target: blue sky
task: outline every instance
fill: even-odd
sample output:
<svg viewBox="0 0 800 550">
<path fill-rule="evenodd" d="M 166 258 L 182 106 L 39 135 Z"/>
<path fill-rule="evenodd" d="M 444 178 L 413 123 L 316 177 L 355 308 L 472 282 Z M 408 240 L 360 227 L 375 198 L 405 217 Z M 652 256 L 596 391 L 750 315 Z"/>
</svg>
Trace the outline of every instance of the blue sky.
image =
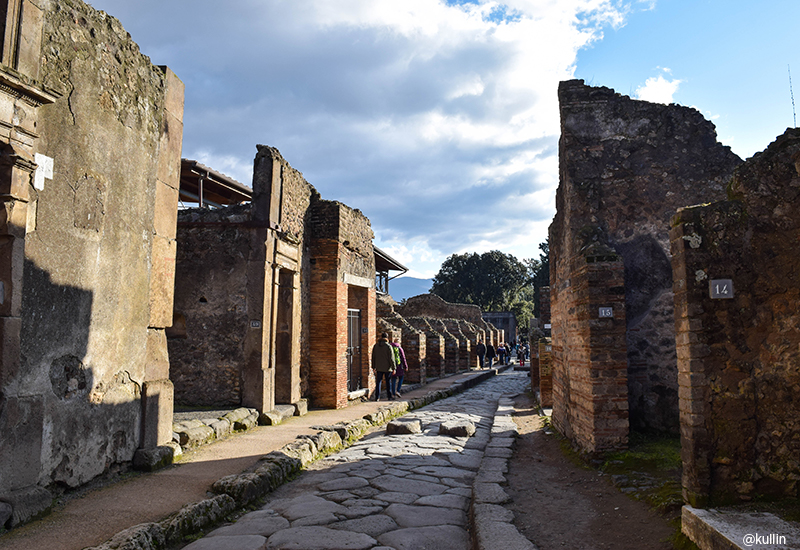
<svg viewBox="0 0 800 550">
<path fill-rule="evenodd" d="M 186 85 L 183 156 L 198 160 L 250 185 L 256 143 L 275 146 L 324 196 L 362 210 L 371 220 L 378 245 L 412 269 L 410 276 L 432 277 L 448 254 L 498 249 L 521 258 L 537 257 L 554 212 L 559 124 L 557 89 L 560 80 L 576 78 L 638 98 L 695 107 L 716 124 L 719 139 L 744 158 L 761 150 L 793 123 L 787 68 L 791 65 L 800 87 L 800 64 L 797 34 L 792 28 L 800 15 L 800 1 L 778 0 L 762 3 L 726 0 L 357 0 L 96 0 L 89 3 L 118 18 L 153 63 L 169 65 Z"/>
</svg>

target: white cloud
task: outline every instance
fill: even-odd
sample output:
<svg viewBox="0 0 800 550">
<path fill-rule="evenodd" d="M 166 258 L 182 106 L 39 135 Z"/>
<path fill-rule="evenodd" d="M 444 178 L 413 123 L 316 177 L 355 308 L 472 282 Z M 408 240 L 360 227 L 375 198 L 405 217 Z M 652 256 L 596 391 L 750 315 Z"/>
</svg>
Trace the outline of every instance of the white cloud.
<svg viewBox="0 0 800 550">
<path fill-rule="evenodd" d="M 379 246 L 419 273 L 436 272 L 442 260 L 450 253 L 498 249 L 523 257 L 536 257 L 555 209 L 553 199 L 557 184 L 558 82 L 573 77 L 578 50 L 600 39 L 605 28 L 624 26 L 629 0 L 479 0 L 455 6 L 443 0 L 238 0 L 232 4 L 206 0 L 138 0 L 94 0 L 92 4 L 117 16 L 154 63 L 169 65 L 186 84 L 184 153 L 249 185 L 256 142 L 273 146 L 326 197 L 362 210 L 371 220 Z"/>
<path fill-rule="evenodd" d="M 669 104 L 673 103 L 673 96 L 677 91 L 679 86 L 683 81 L 678 79 L 668 80 L 662 75 L 658 75 L 660 76 L 648 78 L 644 85 L 637 87 L 635 94 L 636 99 L 657 103 Z M 665 72 L 670 73 L 667 68 Z"/>
</svg>

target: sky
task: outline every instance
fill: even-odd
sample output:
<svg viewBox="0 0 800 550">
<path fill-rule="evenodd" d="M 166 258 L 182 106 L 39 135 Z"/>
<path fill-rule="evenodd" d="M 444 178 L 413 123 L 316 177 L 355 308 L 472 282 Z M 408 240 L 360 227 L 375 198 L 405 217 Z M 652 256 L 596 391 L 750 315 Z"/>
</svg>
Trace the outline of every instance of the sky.
<svg viewBox="0 0 800 550">
<path fill-rule="evenodd" d="M 497 250 L 522 258 L 537 258 L 555 211 L 555 193 L 558 183 L 558 81 L 578 78 L 638 99 L 694 107 L 717 126 L 718 139 L 744 159 L 761 150 L 794 123 L 791 77 L 795 75 L 800 95 L 799 1 L 791 0 L 519 0 L 169 0 L 90 0 L 89 4 L 118 18 L 153 64 L 168 65 L 186 85 L 182 157 L 197 160 L 250 186 L 257 143 L 272 146 L 326 198 L 360 209 L 371 221 L 377 246 L 411 269 L 407 275 L 429 279 L 449 255 Z"/>
</svg>

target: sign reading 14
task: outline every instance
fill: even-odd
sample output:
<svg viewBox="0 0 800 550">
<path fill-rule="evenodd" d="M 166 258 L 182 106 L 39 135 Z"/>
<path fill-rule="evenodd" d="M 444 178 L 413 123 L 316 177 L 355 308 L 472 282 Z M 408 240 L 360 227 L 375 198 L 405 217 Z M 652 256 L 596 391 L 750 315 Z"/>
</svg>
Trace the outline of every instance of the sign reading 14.
<svg viewBox="0 0 800 550">
<path fill-rule="evenodd" d="M 709 281 L 709 288 L 710 298 L 715 299 L 729 299 L 734 297 L 733 281 L 729 279 L 714 279 Z"/>
</svg>

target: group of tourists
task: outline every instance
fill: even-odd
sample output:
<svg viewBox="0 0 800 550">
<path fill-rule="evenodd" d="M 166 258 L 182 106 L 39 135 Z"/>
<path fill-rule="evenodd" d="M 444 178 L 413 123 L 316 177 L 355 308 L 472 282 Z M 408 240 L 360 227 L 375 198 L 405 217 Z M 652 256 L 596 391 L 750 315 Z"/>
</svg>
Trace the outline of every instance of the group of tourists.
<svg viewBox="0 0 800 550">
<path fill-rule="evenodd" d="M 510 364 L 512 353 L 516 350 L 517 361 L 520 365 L 524 365 L 525 361 L 529 356 L 529 348 L 527 344 L 516 344 L 511 346 L 507 343 L 501 343 L 495 348 L 490 342 L 486 344 L 480 340 L 476 347 L 476 353 L 479 359 L 480 368 L 491 368 L 494 364 L 495 359 L 497 359 L 497 364 L 506 365 Z"/>
<path fill-rule="evenodd" d="M 399 396 L 405 373 L 408 368 L 404 352 L 396 336 L 390 343 L 388 333 L 383 332 L 372 350 L 372 367 L 376 374 L 376 385 L 375 400 L 380 401 L 382 381 L 385 380 L 388 399 L 393 400 Z"/>
<path fill-rule="evenodd" d="M 391 342 L 387 332 L 383 332 L 372 350 L 372 367 L 376 374 L 376 385 L 375 400 L 379 402 L 384 380 L 389 401 L 399 397 L 404 375 L 408 368 L 405 355 L 397 337 L 393 337 Z M 479 359 L 480 368 L 490 368 L 495 364 L 506 365 L 510 364 L 512 352 L 516 351 L 517 360 L 519 365 L 524 365 L 525 361 L 529 356 L 529 348 L 527 344 L 517 344 L 510 346 L 506 343 L 501 343 L 495 348 L 490 342 L 485 345 L 483 341 L 479 341 L 476 347 L 476 353 Z"/>
</svg>

